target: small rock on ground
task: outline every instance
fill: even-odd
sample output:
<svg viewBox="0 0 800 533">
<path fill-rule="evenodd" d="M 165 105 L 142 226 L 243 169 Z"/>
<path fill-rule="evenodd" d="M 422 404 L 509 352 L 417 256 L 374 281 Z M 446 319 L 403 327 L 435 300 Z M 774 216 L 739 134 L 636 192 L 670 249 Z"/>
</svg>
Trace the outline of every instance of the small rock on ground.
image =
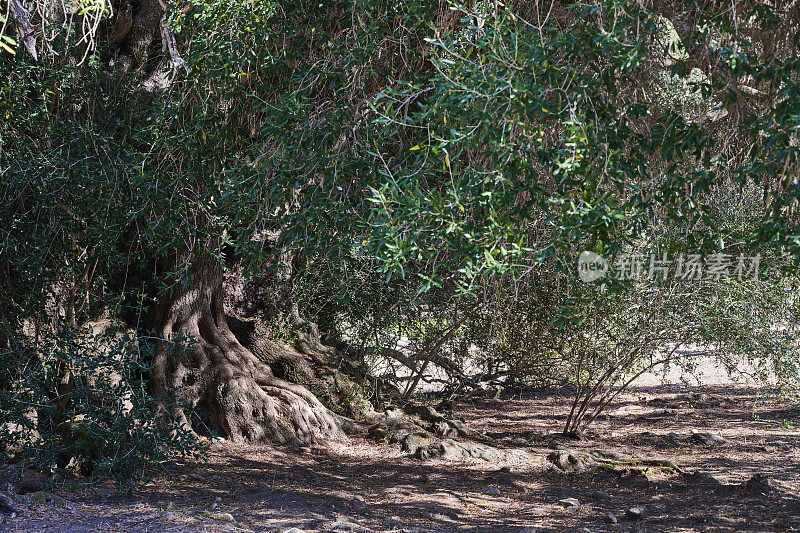
<svg viewBox="0 0 800 533">
<path fill-rule="evenodd" d="M 497 487 L 493 485 L 489 485 L 483 489 L 483 493 L 489 495 L 493 495 L 497 496 L 501 495 L 501 492 L 498 487 Z"/>
<path fill-rule="evenodd" d="M 428 511 L 423 512 L 423 516 L 431 520 L 441 521 L 442 520 L 458 520 L 459 516 L 458 512 L 450 508 L 436 506 Z"/>
<path fill-rule="evenodd" d="M 16 515 L 17 511 L 13 503 L 12 499 L 8 496 L 0 492 L 0 514 L 11 515 Z"/>
<path fill-rule="evenodd" d="M 366 510 L 369 506 L 366 502 L 363 496 L 357 495 L 350 502 L 352 507 L 356 510 L 362 511 Z"/>
<path fill-rule="evenodd" d="M 768 476 L 762 473 L 756 473 L 748 480 L 741 485 L 749 495 L 769 495 L 774 490 L 779 489 L 778 485 Z"/>
<path fill-rule="evenodd" d="M 8 466 L 0 467 L 0 482 L 13 492 L 19 494 L 24 494 L 41 491 L 50 479 L 46 476 L 33 470 L 16 466 Z"/>
<path fill-rule="evenodd" d="M 580 503 L 578 499 L 574 498 L 567 498 L 559 500 L 559 504 L 566 508 L 576 508 L 580 506 Z"/>
<path fill-rule="evenodd" d="M 644 511 L 643 507 L 639 506 L 629 508 L 626 512 L 626 517 L 630 520 L 637 520 L 642 519 L 644 515 Z"/>
<path fill-rule="evenodd" d="M 210 512 L 206 512 L 204 515 L 215 520 L 225 521 L 230 522 L 235 522 L 235 518 L 229 513 Z"/>
<path fill-rule="evenodd" d="M 385 520 L 382 524 L 383 527 L 389 529 L 396 529 L 401 527 L 402 523 L 398 517 L 394 516 Z"/>
<path fill-rule="evenodd" d="M 693 431 L 692 433 L 691 440 L 696 443 L 702 444 L 708 446 L 723 446 L 728 443 L 727 439 L 715 434 L 705 432 L 701 432 Z"/>
</svg>

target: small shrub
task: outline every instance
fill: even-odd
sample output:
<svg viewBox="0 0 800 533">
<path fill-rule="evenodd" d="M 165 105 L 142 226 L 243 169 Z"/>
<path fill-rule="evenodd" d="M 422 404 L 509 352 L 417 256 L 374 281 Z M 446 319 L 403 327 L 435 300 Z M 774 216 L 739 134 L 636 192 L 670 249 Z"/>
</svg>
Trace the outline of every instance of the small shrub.
<svg viewBox="0 0 800 533">
<path fill-rule="evenodd" d="M 22 463 L 41 472 L 49 472 L 58 467 L 74 469 L 77 474 L 92 474 L 97 480 L 112 479 L 120 489 L 128 489 L 135 483 L 148 477 L 150 466 L 173 454 L 199 455 L 201 451 L 197 439 L 169 420 L 147 390 L 146 345 L 139 343 L 135 335 L 106 322 L 51 339 L 46 348 L 22 352 L 8 351 L 0 354 L 0 364 L 11 370 L 11 377 L 0 391 L 0 441 L 10 444 L 3 450 L 4 460 Z"/>
</svg>

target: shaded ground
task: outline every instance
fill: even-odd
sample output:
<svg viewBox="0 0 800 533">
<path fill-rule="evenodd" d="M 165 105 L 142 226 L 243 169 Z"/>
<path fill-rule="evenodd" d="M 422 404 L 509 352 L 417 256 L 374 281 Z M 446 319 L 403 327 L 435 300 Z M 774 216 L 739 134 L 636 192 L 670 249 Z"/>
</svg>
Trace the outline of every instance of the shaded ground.
<svg viewBox="0 0 800 533">
<path fill-rule="evenodd" d="M 530 460 L 510 465 L 469 462 L 422 461 L 406 456 L 397 446 L 356 440 L 322 449 L 297 450 L 216 445 L 208 463 L 174 462 L 149 485 L 140 487 L 129 497 L 115 495 L 107 488 L 76 492 L 60 491 L 68 505 L 21 505 L 21 517 L 0 522 L 0 531 L 151 531 L 283 531 L 293 526 L 308 531 L 360 531 L 375 530 L 507 532 L 530 531 L 800 531 L 800 431 L 800 410 L 787 404 L 769 403 L 754 389 L 720 387 L 700 389 L 675 386 L 638 388 L 621 397 L 585 442 L 567 442 L 552 436 L 560 427 L 568 410 L 567 398 L 550 390 L 492 399 L 479 399 L 456 408 L 454 415 L 491 437 L 502 447 L 522 447 L 530 452 Z M 600 469 L 569 475 L 555 469 L 545 457 L 558 447 L 578 451 L 599 450 L 615 457 L 668 458 L 686 472 L 712 475 L 684 475 L 660 468 Z M 774 490 L 746 490 L 741 484 L 760 471 L 776 481 Z M 720 446 L 703 445 L 691 439 L 691 429 L 721 436 L 728 441 Z M 626 518 L 626 509 L 643 507 L 643 519 Z M 614 513 L 619 523 L 610 523 L 606 513 Z M 573 497 L 576 502 L 558 502 Z"/>
</svg>

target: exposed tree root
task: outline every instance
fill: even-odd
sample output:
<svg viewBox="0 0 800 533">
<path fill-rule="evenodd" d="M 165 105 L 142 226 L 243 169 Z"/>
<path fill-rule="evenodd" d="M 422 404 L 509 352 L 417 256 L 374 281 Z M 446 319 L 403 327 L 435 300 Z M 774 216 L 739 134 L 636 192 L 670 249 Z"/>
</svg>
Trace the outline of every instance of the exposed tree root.
<svg viewBox="0 0 800 533">
<path fill-rule="evenodd" d="M 410 405 L 404 410 L 395 410 L 387 413 L 382 420 L 370 427 L 368 435 L 373 440 L 399 444 L 403 450 L 422 460 L 440 458 L 452 460 L 467 459 L 479 459 L 492 462 L 511 463 L 527 454 L 523 450 L 498 448 L 488 444 L 489 438 L 469 428 L 461 421 L 447 419 L 430 407 Z M 412 413 L 417 416 L 411 416 L 407 413 Z"/>
<path fill-rule="evenodd" d="M 175 296 L 165 297 L 160 308 L 161 332 L 165 340 L 157 347 L 153 372 L 154 391 L 177 421 L 187 429 L 201 432 L 203 428 L 194 425 L 191 412 L 195 410 L 210 427 L 236 442 L 268 442 L 282 444 L 312 444 L 343 436 L 342 418 L 328 409 L 304 386 L 276 377 L 269 365 L 243 346 L 229 328 L 222 301 L 221 268 L 211 259 L 198 259 L 193 266 L 193 287 Z"/>
<path fill-rule="evenodd" d="M 596 468 L 601 468 L 608 472 L 626 472 L 637 469 L 657 468 L 683 475 L 684 471 L 672 462 L 664 459 L 654 458 L 636 458 L 626 457 L 603 450 L 594 449 L 587 451 L 560 449 L 552 452 L 547 456 L 548 460 L 560 470 L 567 473 L 580 473 Z"/>
<path fill-rule="evenodd" d="M 299 384 L 306 388 L 328 408 L 340 415 L 362 421 L 373 411 L 372 405 L 365 399 L 363 390 L 354 379 L 364 379 L 366 371 L 352 366 L 344 359 L 340 357 L 335 348 L 323 345 L 314 326 L 310 333 L 300 334 L 293 347 L 270 338 L 267 327 L 256 321 L 243 320 L 233 317 L 228 317 L 228 323 L 242 345 L 246 347 L 261 361 L 270 367 L 275 377 Z"/>
</svg>

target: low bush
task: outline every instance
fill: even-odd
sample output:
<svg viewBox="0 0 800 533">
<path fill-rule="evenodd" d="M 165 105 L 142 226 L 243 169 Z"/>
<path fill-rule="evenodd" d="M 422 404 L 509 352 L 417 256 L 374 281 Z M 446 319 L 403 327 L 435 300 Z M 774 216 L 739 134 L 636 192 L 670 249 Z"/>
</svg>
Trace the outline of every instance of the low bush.
<svg viewBox="0 0 800 533">
<path fill-rule="evenodd" d="M 133 333 L 108 322 L 100 322 L 41 342 L 38 348 L 17 343 L 15 348 L 0 353 L 0 364 L 7 369 L 5 386 L 0 387 L 0 442 L 6 443 L 1 452 L 3 462 L 15 462 L 44 473 L 63 472 L 93 476 L 97 480 L 112 479 L 121 488 L 130 488 L 134 483 L 146 479 L 151 471 L 147 468 L 174 454 L 197 455 L 201 453 L 200 442 L 170 420 L 147 390 L 146 367 L 148 344 L 139 340 Z"/>
</svg>

